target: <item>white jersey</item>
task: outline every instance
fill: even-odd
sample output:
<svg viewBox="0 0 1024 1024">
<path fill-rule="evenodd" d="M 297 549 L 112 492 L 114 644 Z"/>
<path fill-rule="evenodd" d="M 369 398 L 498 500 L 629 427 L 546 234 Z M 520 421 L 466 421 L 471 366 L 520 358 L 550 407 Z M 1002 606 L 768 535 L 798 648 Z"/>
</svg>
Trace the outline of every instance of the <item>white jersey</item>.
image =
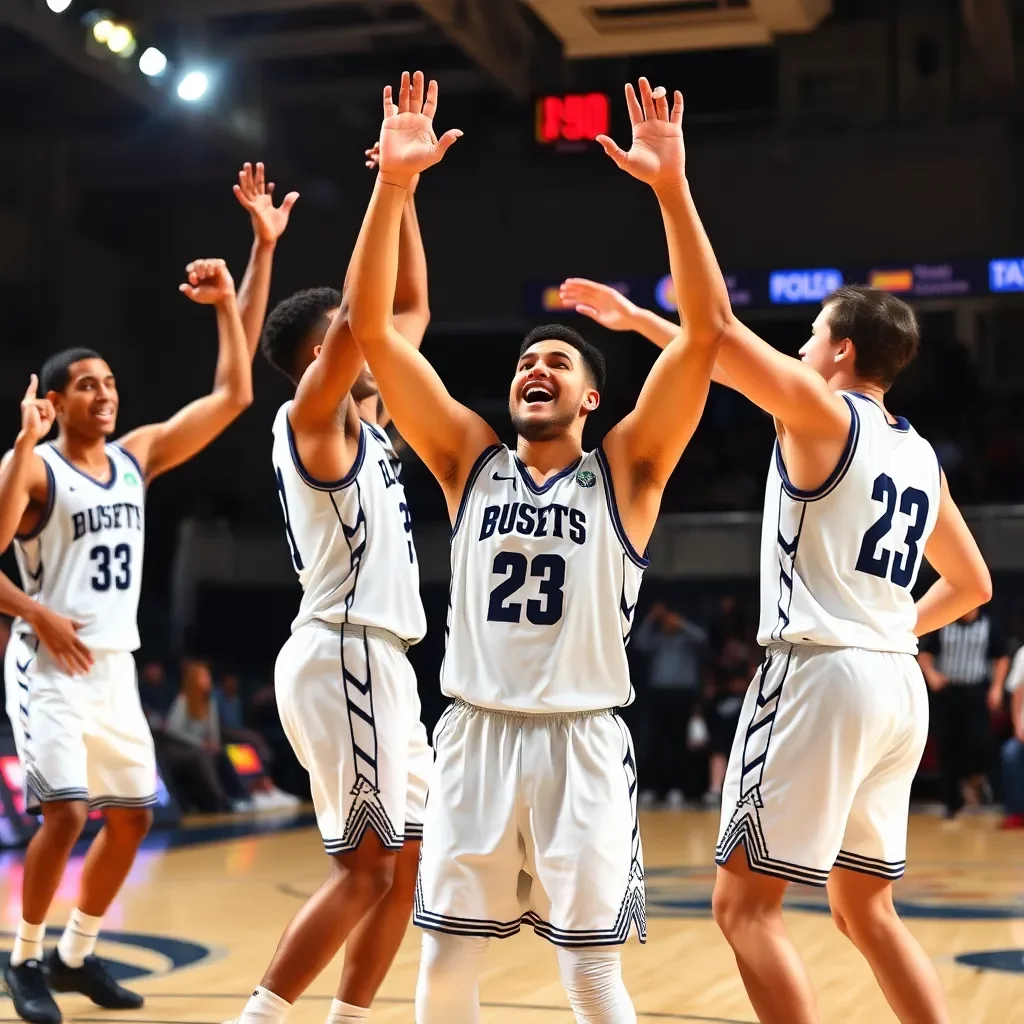
<svg viewBox="0 0 1024 1024">
<path fill-rule="evenodd" d="M 926 543 L 936 523 L 940 497 L 940 467 L 932 447 L 902 418 L 892 425 L 879 405 L 864 395 L 844 392 L 852 413 L 849 439 L 836 468 L 822 486 L 813 491 L 798 491 L 788 480 L 780 447 L 777 442 L 767 481 L 761 545 L 761 613 L 758 640 L 765 647 L 775 641 L 915 654 L 917 650 L 915 603 L 912 594 Z"/>
<path fill-rule="evenodd" d="M 292 625 L 292 631 L 314 620 L 336 625 L 347 623 L 382 628 L 413 644 L 425 635 L 426 621 L 419 590 L 419 572 L 411 531 L 411 518 L 401 479 L 401 464 L 384 430 L 362 422 L 356 458 L 349 472 L 340 481 L 317 481 L 302 465 L 287 416 L 288 402 L 278 412 L 274 425 L 273 462 L 292 560 L 303 590 L 299 613 Z"/>
<path fill-rule="evenodd" d="M 51 442 L 34 449 L 45 463 L 49 485 L 48 504 L 37 527 L 29 534 L 15 537 L 15 552 L 25 592 L 56 613 L 81 624 L 79 637 L 93 651 L 132 652 L 139 647 L 137 615 L 141 586 L 144 546 L 144 476 L 135 458 L 116 444 L 106 444 L 110 479 L 103 484 L 72 465 Z"/>
<path fill-rule="evenodd" d="M 599 449 L 588 454 L 539 486 L 512 450 L 496 444 L 483 452 L 469 475 L 453 530 L 451 586 L 447 646 L 441 672 L 442 692 L 487 709 L 532 713 L 562 713 L 606 709 L 629 704 L 634 699 L 625 651 L 646 559 L 635 553 L 620 523 L 607 462 Z"/>
</svg>

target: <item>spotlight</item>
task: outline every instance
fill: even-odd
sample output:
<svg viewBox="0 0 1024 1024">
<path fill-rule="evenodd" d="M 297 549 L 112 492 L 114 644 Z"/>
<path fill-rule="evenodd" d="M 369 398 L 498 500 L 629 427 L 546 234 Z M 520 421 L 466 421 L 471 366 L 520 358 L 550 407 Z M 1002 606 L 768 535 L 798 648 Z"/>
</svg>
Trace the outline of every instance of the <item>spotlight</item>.
<svg viewBox="0 0 1024 1024">
<path fill-rule="evenodd" d="M 106 44 L 112 53 L 129 55 L 134 48 L 135 39 L 131 30 L 126 25 L 116 24 L 110 28 Z"/>
<path fill-rule="evenodd" d="M 196 102 L 207 92 L 209 82 L 206 74 L 196 70 L 187 73 L 178 83 L 177 92 L 179 98 L 187 102 Z"/>
<path fill-rule="evenodd" d="M 139 68 L 142 73 L 150 77 L 157 77 L 161 75 L 165 72 L 168 62 L 166 56 L 158 49 L 154 47 L 149 47 L 142 54 L 139 60 Z"/>
<path fill-rule="evenodd" d="M 73 0 L 46 0 L 47 6 L 49 10 L 56 14 L 60 14 L 67 10 L 70 7 Z"/>
<path fill-rule="evenodd" d="M 101 44 L 107 44 L 115 27 L 113 22 L 107 18 L 102 18 L 94 23 L 92 30 L 93 36 L 96 41 Z"/>
</svg>

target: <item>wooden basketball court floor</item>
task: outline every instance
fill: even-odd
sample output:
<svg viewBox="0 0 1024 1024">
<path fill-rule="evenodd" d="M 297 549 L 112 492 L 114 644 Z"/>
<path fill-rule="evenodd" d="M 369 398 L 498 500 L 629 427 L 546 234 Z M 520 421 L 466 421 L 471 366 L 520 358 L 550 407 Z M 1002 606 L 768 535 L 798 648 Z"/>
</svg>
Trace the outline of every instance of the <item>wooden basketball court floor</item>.
<svg viewBox="0 0 1024 1024">
<path fill-rule="evenodd" d="M 98 949 L 148 1000 L 141 1011 L 115 1016 L 78 997 L 59 997 L 67 1022 L 158 1024 L 223 1021 L 236 1016 L 262 974 L 284 925 L 325 876 L 325 855 L 307 817 L 291 824 L 266 819 L 187 830 L 147 845 L 108 920 Z M 896 889 L 906 919 L 938 966 L 957 1024 L 1024 1021 L 1024 833 L 1000 833 L 995 817 L 978 817 L 949 825 L 929 816 L 912 818 L 908 874 Z M 709 914 L 717 813 L 664 811 L 643 815 L 650 939 L 644 947 L 634 941 L 624 949 L 624 973 L 641 1021 L 697 1021 L 712 1024 L 752 1024 L 756 1019 L 743 991 L 732 957 Z M 799 888 L 792 891 L 787 924 L 816 984 L 822 1022 L 873 1024 L 894 1020 L 865 964 L 833 927 L 821 891 Z M 557 979 L 553 948 L 526 929 L 516 938 L 491 944 L 481 982 L 484 1024 L 568 1024 L 572 1019 Z M 371 1015 L 375 1024 L 410 1024 L 420 936 L 412 926 Z M 21 854 L 0 855 L 1 950 L 9 950 L 20 913 Z M 338 978 L 340 957 L 298 1004 L 290 1019 L 297 1024 L 321 1024 Z M 53 942 L 73 902 L 81 859 L 75 858 L 50 917 Z M 9 1001 L 0 1001 L 0 1020 L 15 1020 Z"/>
</svg>

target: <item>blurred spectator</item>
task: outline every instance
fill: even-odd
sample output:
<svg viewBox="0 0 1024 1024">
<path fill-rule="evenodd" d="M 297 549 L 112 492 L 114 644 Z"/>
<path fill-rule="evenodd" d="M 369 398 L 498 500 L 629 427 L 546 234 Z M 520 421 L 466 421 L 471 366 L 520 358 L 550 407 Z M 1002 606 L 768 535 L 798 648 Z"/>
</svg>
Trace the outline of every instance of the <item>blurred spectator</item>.
<svg viewBox="0 0 1024 1024">
<path fill-rule="evenodd" d="M 1024 829 L 1024 645 L 1016 652 L 1005 683 L 1006 691 L 1011 697 L 1010 714 L 1014 735 L 1004 742 L 1001 753 L 1006 815 L 1002 825 L 1004 829 Z"/>
<path fill-rule="evenodd" d="M 709 735 L 709 786 L 703 802 L 711 806 L 720 806 L 728 760 L 739 721 L 745 694 L 749 686 L 753 671 L 752 665 L 747 662 L 734 664 L 717 685 L 711 686 L 707 695 L 708 710 L 706 717 Z"/>
<path fill-rule="evenodd" d="M 265 738 L 258 731 L 245 727 L 243 702 L 241 694 L 241 682 L 239 676 L 233 672 L 224 675 L 214 692 L 215 702 L 222 738 L 225 742 L 249 744 L 255 749 L 266 769 L 273 760 L 273 753 Z"/>
<path fill-rule="evenodd" d="M 139 685 L 140 701 L 150 726 L 154 731 L 163 729 L 164 719 L 174 700 L 175 692 L 168 679 L 164 665 L 157 661 L 149 660 L 143 663 L 139 676 Z"/>
<path fill-rule="evenodd" d="M 247 796 L 221 746 L 216 705 L 212 699 L 212 676 L 207 662 L 188 659 L 183 665 L 182 688 L 172 705 L 164 721 L 164 730 L 169 739 L 194 751 L 188 767 L 188 776 L 184 781 L 178 772 L 174 773 L 175 781 L 182 785 L 183 794 L 199 811 L 212 812 L 247 809 Z"/>
<path fill-rule="evenodd" d="M 688 726 L 697 706 L 707 645 L 707 633 L 661 603 L 653 606 L 641 625 L 634 640 L 638 650 L 649 657 L 648 690 L 645 702 L 649 725 L 648 735 L 650 764 L 647 770 L 652 787 L 641 794 L 641 803 L 649 806 L 656 797 L 665 797 L 670 807 L 682 807 L 688 778 Z"/>
<path fill-rule="evenodd" d="M 747 619 L 736 598 L 730 594 L 721 598 L 718 609 L 711 621 L 708 632 L 710 647 L 717 660 L 722 654 L 729 640 L 746 641 L 748 629 Z"/>
<path fill-rule="evenodd" d="M 1002 702 L 1003 686 L 1009 666 L 1009 659 L 1005 654 L 1005 640 L 989 616 L 976 609 L 927 637 L 922 643 L 919 659 L 925 678 L 933 694 L 933 707 L 946 816 L 952 818 L 964 805 L 991 802 L 991 790 L 986 775 L 989 753 L 993 742 L 989 716 L 989 708 Z"/>
</svg>

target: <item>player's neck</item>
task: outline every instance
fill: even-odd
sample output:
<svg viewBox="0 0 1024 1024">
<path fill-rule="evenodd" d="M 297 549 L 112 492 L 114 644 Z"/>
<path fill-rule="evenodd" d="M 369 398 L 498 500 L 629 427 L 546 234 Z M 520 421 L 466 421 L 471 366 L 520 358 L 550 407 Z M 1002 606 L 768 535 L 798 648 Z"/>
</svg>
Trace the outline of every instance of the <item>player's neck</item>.
<svg viewBox="0 0 1024 1024">
<path fill-rule="evenodd" d="M 521 462 L 542 480 L 568 466 L 582 455 L 581 438 L 568 434 L 552 440 L 531 441 L 522 437 L 518 437 L 516 453 Z"/>
<path fill-rule="evenodd" d="M 55 443 L 57 448 L 66 459 L 73 464 L 82 468 L 95 471 L 94 475 L 101 475 L 106 471 L 107 465 L 106 442 L 105 438 L 85 438 L 62 429 Z"/>
<path fill-rule="evenodd" d="M 371 395 L 355 403 L 357 412 L 360 419 L 372 425 L 376 425 L 378 421 L 378 395 Z"/>
<path fill-rule="evenodd" d="M 844 373 L 840 373 L 829 380 L 829 386 L 832 391 L 849 391 L 858 393 L 876 402 L 885 411 L 885 390 L 876 383 L 860 379 Z"/>
</svg>

